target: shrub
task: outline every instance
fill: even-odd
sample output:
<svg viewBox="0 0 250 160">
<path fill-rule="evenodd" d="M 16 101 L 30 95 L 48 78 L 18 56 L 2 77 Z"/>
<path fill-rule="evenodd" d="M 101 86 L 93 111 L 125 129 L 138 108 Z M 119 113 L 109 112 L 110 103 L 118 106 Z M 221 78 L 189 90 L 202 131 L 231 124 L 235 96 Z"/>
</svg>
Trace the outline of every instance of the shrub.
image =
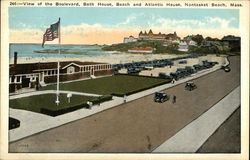
<svg viewBox="0 0 250 160">
<path fill-rule="evenodd" d="M 59 109 L 58 110 L 54 110 L 43 108 L 40 109 L 40 113 L 55 117 L 56 116 L 71 112 L 82 108 L 89 108 L 89 105 L 86 103 L 81 103 L 83 104 L 76 105 L 71 107 Z M 94 104 L 93 105 L 102 103 L 103 102 L 107 101 L 112 99 L 112 96 L 108 95 L 107 96 L 103 96 L 96 98 L 90 101 Z"/>
</svg>

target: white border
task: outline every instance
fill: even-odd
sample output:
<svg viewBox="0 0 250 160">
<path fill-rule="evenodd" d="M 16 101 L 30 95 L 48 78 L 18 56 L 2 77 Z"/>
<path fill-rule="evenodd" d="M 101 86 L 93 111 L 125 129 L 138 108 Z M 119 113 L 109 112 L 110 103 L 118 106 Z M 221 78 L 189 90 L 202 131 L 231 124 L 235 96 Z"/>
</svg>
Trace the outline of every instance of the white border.
<svg viewBox="0 0 250 160">
<path fill-rule="evenodd" d="M 8 51 L 9 47 L 8 24 L 8 2 L 8 0 L 1 1 L 1 82 L 1 117 L 0 152 L 0 159 L 66 159 L 78 159 L 82 158 L 87 159 L 141 159 L 187 159 L 185 160 L 194 159 L 232 159 L 236 160 L 241 159 L 249 159 L 249 17 L 249 8 L 250 8 L 248 0 L 242 1 L 235 1 L 235 2 L 243 4 L 243 6 L 240 10 L 240 30 L 242 46 L 241 63 L 241 125 L 242 123 L 241 134 L 242 139 L 241 142 L 241 154 L 88 154 L 41 154 L 18 154 L 20 153 L 12 154 L 8 154 L 8 98 L 8 72 L 9 60 Z M 227 4 L 231 3 L 231 1 L 222 1 Z M 181 3 L 185 3 L 183 1 L 179 1 Z M 195 1 L 188 1 L 193 3 Z M 217 0 L 212 2 L 218 2 Z M 231 9 L 228 6 L 227 9 Z"/>
</svg>

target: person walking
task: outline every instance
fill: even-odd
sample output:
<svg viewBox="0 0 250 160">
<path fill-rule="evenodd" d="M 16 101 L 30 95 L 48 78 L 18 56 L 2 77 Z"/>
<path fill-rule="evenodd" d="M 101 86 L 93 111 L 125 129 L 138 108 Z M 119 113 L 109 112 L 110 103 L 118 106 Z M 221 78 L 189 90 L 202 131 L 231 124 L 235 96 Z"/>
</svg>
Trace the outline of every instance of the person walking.
<svg viewBox="0 0 250 160">
<path fill-rule="evenodd" d="M 172 102 L 173 104 L 176 103 L 176 96 L 174 94 Z"/>
<path fill-rule="evenodd" d="M 124 102 L 125 104 L 127 100 L 127 96 L 125 95 L 124 95 Z"/>
<path fill-rule="evenodd" d="M 173 77 L 172 82 L 173 85 L 175 83 L 175 79 Z"/>
</svg>

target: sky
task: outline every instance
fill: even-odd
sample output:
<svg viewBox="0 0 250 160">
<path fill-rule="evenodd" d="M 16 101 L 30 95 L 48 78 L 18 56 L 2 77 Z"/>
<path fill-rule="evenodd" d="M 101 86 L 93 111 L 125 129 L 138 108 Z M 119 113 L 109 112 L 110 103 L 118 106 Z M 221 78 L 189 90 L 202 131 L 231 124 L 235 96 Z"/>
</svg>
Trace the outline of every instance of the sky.
<svg viewBox="0 0 250 160">
<path fill-rule="evenodd" d="M 177 35 L 181 37 L 194 34 L 201 34 L 206 37 L 207 36 L 220 38 L 228 34 L 239 35 L 239 9 L 209 9 L 161 8 L 111 8 L 99 7 L 100 8 L 81 7 L 77 8 L 71 7 L 9 7 L 9 14 L 10 43 L 41 43 L 44 32 L 50 25 L 58 21 L 59 17 L 61 18 L 61 44 L 106 44 L 121 43 L 124 37 L 132 36 L 137 37 L 140 31 L 147 31 L 151 28 L 154 33 L 172 33 L 176 31 Z M 54 42 L 47 42 L 50 43 L 59 43 L 55 40 Z"/>
</svg>

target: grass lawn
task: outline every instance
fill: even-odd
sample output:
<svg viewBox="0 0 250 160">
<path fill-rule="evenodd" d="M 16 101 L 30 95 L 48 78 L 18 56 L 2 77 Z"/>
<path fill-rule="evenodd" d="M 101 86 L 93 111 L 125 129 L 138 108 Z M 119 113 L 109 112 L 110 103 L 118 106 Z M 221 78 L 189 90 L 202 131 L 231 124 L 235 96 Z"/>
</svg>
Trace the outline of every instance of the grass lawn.
<svg viewBox="0 0 250 160">
<path fill-rule="evenodd" d="M 161 84 L 165 82 L 169 82 L 169 80 L 168 79 L 164 79 L 147 77 L 131 76 L 125 75 L 115 75 L 115 76 L 86 80 L 74 82 L 62 84 L 60 84 L 60 90 L 75 91 L 79 92 L 92 93 L 104 95 L 117 94 L 126 94 L 128 93 L 145 89 Z M 44 90 L 54 90 L 56 89 L 56 85 L 50 85 L 43 88 L 41 89 Z"/>
<path fill-rule="evenodd" d="M 58 110 L 71 107 L 96 99 L 96 97 L 90 97 L 86 96 L 74 95 L 71 97 L 71 103 L 68 103 L 67 94 L 60 94 L 60 104 L 57 106 L 55 103 L 56 98 L 56 94 L 44 94 L 42 95 L 38 95 L 22 98 L 21 98 L 10 100 L 10 108 L 18 109 L 22 109 L 40 113 L 40 109 L 43 108 L 51 110 Z"/>
</svg>

